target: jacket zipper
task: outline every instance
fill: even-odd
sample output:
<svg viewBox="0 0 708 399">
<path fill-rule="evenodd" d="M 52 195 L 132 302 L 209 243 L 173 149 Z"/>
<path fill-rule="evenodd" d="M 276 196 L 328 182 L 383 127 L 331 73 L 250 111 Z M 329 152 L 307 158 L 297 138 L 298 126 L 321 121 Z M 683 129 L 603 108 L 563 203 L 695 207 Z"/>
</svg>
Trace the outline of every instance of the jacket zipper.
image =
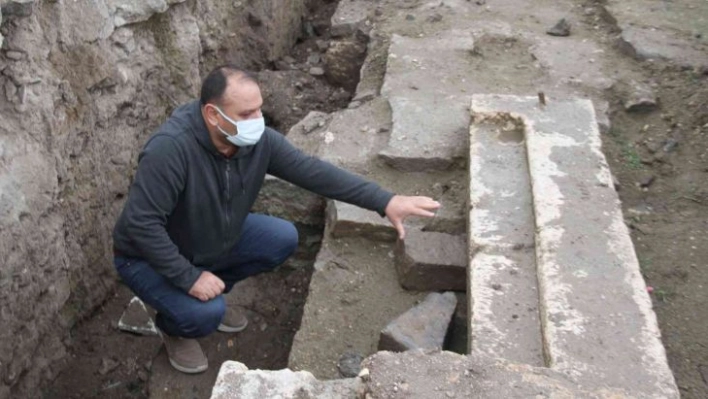
<svg viewBox="0 0 708 399">
<path fill-rule="evenodd" d="M 225 160 L 226 164 L 225 173 L 226 182 L 225 187 L 226 187 L 225 198 L 225 211 L 226 229 L 224 237 L 224 249 L 228 249 L 228 240 L 230 228 L 230 175 L 230 163 L 228 159 Z"/>
</svg>

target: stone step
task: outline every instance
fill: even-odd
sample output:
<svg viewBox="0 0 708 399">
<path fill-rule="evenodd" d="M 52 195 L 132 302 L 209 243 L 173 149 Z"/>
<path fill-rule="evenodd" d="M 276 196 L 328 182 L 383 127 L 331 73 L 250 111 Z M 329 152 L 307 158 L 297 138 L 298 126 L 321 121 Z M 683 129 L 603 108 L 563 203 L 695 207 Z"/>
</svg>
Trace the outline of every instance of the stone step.
<svg viewBox="0 0 708 399">
<path fill-rule="evenodd" d="M 536 254 L 541 305 L 540 310 L 546 365 L 586 385 L 619 388 L 635 397 L 658 398 L 678 398 L 678 392 L 666 358 L 657 323 L 627 228 L 623 221 L 620 205 L 606 160 L 601 150 L 601 140 L 591 101 L 578 99 L 563 101 L 548 99 L 545 106 L 540 105 L 536 97 L 474 95 L 472 102 L 472 113 L 476 122 L 495 121 L 512 118 L 521 121 L 526 141 L 536 228 Z"/>
<path fill-rule="evenodd" d="M 463 236 L 454 236 L 449 234 L 433 232 L 426 232 L 410 228 L 404 241 L 398 240 L 396 247 L 396 267 L 398 274 L 398 281 L 405 289 L 421 291 L 466 291 L 467 283 L 467 239 Z"/>
<path fill-rule="evenodd" d="M 539 305 L 534 246 L 534 224 L 530 180 L 528 172 L 523 126 L 511 118 L 499 118 L 493 121 L 473 124 L 470 130 L 470 210 L 469 233 L 470 260 L 469 277 L 470 294 L 468 298 L 471 311 L 469 330 L 472 351 L 538 366 L 544 366 L 539 312 Z"/>
<path fill-rule="evenodd" d="M 391 320 L 408 310 L 425 297 L 425 293 L 408 292 L 398 284 L 394 262 L 394 243 L 370 240 L 360 237 L 349 237 L 337 238 L 326 235 L 316 261 L 300 328 L 293 341 L 288 367 L 294 370 L 307 370 L 319 378 L 331 379 L 341 377 L 337 365 L 341 357 L 348 353 L 365 357 L 376 352 L 381 331 Z"/>
<path fill-rule="evenodd" d="M 469 75 L 465 66 L 469 65 L 474 43 L 470 32 L 453 30 L 422 38 L 410 38 L 393 34 L 391 39 L 384 82 L 381 93 L 391 104 L 393 125 L 387 147 L 379 152 L 380 157 L 394 168 L 404 171 L 444 170 L 465 162 L 469 116 L 466 104 L 466 95 L 461 92 Z"/>
<path fill-rule="evenodd" d="M 445 339 L 457 302 L 455 295 L 451 291 L 443 294 L 435 293 L 430 293 L 422 302 L 391 321 L 381 332 L 378 349 L 399 352 L 413 349 L 436 350 L 442 350 Z"/>
<path fill-rule="evenodd" d="M 244 364 L 234 361 L 227 361 L 222 364 L 211 394 L 211 399 L 224 399 L 305 398 L 316 399 L 359 398 L 364 397 L 366 384 L 359 378 L 355 378 L 326 381 L 319 381 L 311 373 L 304 371 L 295 372 L 288 369 L 274 371 L 258 370 L 249 370 Z"/>
</svg>

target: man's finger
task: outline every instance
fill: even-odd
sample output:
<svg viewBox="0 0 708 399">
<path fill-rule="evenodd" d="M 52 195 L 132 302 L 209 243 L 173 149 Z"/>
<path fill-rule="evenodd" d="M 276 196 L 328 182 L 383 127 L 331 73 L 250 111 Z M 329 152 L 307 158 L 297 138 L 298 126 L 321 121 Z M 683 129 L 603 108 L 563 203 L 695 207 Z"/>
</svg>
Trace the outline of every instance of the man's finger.
<svg viewBox="0 0 708 399">
<path fill-rule="evenodd" d="M 414 214 L 418 216 L 433 217 L 435 216 L 435 213 L 430 211 L 424 210 L 426 209 L 419 209 L 421 208 L 414 210 Z"/>
<path fill-rule="evenodd" d="M 402 240 L 405 238 L 405 232 L 403 224 L 401 220 L 397 220 L 395 221 L 394 222 L 394 226 L 396 229 L 398 233 L 399 239 Z"/>
</svg>

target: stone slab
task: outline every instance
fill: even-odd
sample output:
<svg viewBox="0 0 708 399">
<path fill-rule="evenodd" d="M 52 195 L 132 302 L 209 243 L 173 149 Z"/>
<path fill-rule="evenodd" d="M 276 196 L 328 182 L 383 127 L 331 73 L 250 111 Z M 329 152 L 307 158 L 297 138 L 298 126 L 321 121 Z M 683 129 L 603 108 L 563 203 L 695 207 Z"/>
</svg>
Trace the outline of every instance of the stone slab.
<svg viewBox="0 0 708 399">
<path fill-rule="evenodd" d="M 158 335 L 157 330 L 152 318 L 143 302 L 137 297 L 133 297 L 118 322 L 118 328 L 123 331 L 129 332 L 141 335 Z"/>
<path fill-rule="evenodd" d="M 359 29 L 365 26 L 367 19 L 373 11 L 372 5 L 371 1 L 355 0 L 343 1 L 338 3 L 337 8 L 331 19 L 331 23 L 330 34 L 334 37 L 339 37 L 353 34 Z"/>
<path fill-rule="evenodd" d="M 452 292 L 441 293 L 430 293 L 421 303 L 390 322 L 381 332 L 378 348 L 382 350 L 395 351 L 399 352 L 414 349 L 442 350 L 452 316 L 457 304 L 457 299 Z"/>
<path fill-rule="evenodd" d="M 469 321 L 469 346 L 473 351 L 537 366 L 544 365 L 539 311 L 538 288 L 534 247 L 535 243 L 534 236 L 535 230 L 530 181 L 526 154 L 524 126 L 520 120 L 506 117 L 488 118 L 475 114 L 473 108 L 474 123 L 470 129 L 470 153 L 469 246 L 477 251 L 470 251 L 469 270 L 469 303 L 471 317 Z"/>
<path fill-rule="evenodd" d="M 326 235 L 316 261 L 303 314 L 300 328 L 294 338 L 287 366 L 294 370 L 307 370 L 319 378 L 341 378 L 337 365 L 342 356 L 348 353 L 355 353 L 366 357 L 376 352 L 381 330 L 393 319 L 408 310 L 425 297 L 424 293 L 407 291 L 398 285 L 393 255 L 393 243 L 370 240 L 359 237 L 334 238 Z"/>
<path fill-rule="evenodd" d="M 505 114 L 524 121 L 536 227 L 536 251 L 545 355 L 549 367 L 591 385 L 623 389 L 637 397 L 656 398 L 678 398 L 679 394 L 668 364 L 657 323 L 627 228 L 623 221 L 620 205 L 606 160 L 601 150 L 601 141 L 592 103 L 583 99 L 548 101 L 546 106 L 541 106 L 536 97 L 475 95 L 472 102 L 473 114 L 492 116 Z"/>
<path fill-rule="evenodd" d="M 700 68 L 708 67 L 708 3 L 701 0 L 687 0 L 679 2 L 668 2 L 660 0 L 609 0 L 603 5 L 622 31 L 620 39 L 629 53 L 639 59 L 665 59 L 683 65 Z"/>
<path fill-rule="evenodd" d="M 249 370 L 244 364 L 234 361 L 227 361 L 222 364 L 215 384 L 211 394 L 211 399 L 261 399 L 266 398 L 297 399 L 304 398 L 315 399 L 360 398 L 364 397 L 365 383 L 359 378 L 325 381 L 318 381 L 311 373 L 304 371 L 295 372 L 287 369 L 274 371 L 266 370 Z"/>
<path fill-rule="evenodd" d="M 396 267 L 398 274 L 398 281 L 405 289 L 423 291 L 466 291 L 467 283 L 466 279 L 468 258 L 466 237 L 434 232 L 425 232 L 413 229 L 409 229 L 406 234 L 406 239 L 397 241 L 396 252 Z"/>
<path fill-rule="evenodd" d="M 445 170 L 464 160 L 469 122 L 469 115 L 465 105 L 467 96 L 461 91 L 470 85 L 467 80 L 472 69 L 470 61 L 474 43 L 471 32 L 453 30 L 421 38 L 410 38 L 393 34 L 390 45 L 384 82 L 380 93 L 389 100 L 392 111 L 393 125 L 388 144 L 378 155 L 394 168 L 405 171 Z"/>
<path fill-rule="evenodd" d="M 395 398 L 418 399 L 445 398 L 515 399 L 542 398 L 614 399 L 619 398 L 637 398 L 620 389 L 606 387 L 594 389 L 581 385 L 558 372 L 545 368 L 538 368 L 480 354 L 464 356 L 449 352 L 428 352 L 415 350 L 400 353 L 388 352 L 380 352 L 364 360 L 363 365 L 368 372 L 370 380 L 367 385 L 370 398 Z"/>
<path fill-rule="evenodd" d="M 395 229 L 386 218 L 382 217 L 377 213 L 353 205 L 338 201 L 330 200 L 327 205 L 327 227 L 331 235 L 338 238 L 349 237 L 365 237 L 374 241 L 382 241 L 391 242 L 397 240 L 397 233 Z"/>
<path fill-rule="evenodd" d="M 267 174 L 256 202 L 254 204 L 252 211 L 266 214 L 282 218 L 290 221 L 307 225 L 320 226 L 324 224 L 325 216 L 325 198 L 283 180 Z"/>
</svg>

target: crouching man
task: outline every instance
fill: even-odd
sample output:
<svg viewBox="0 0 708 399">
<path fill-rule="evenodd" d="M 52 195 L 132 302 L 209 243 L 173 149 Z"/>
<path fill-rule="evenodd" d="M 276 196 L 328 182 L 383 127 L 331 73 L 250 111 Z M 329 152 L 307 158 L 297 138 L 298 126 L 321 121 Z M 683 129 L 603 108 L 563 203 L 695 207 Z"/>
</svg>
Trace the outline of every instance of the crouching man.
<svg viewBox="0 0 708 399">
<path fill-rule="evenodd" d="M 137 171 L 124 208 L 114 228 L 115 266 L 120 277 L 135 294 L 157 311 L 156 320 L 172 366 L 185 373 L 199 373 L 207 369 L 208 362 L 196 339 L 218 331 L 230 333 L 242 331 L 248 322 L 243 313 L 227 307 L 223 295 L 231 290 L 235 283 L 248 277 L 271 270 L 286 260 L 294 251 L 299 240 L 294 224 L 281 219 L 249 212 L 268 173 L 323 196 L 353 204 L 386 215 L 403 238 L 403 220 L 410 215 L 431 216 L 440 205 L 431 198 L 395 195 L 364 179 L 302 152 L 293 146 L 279 133 L 265 126 L 261 110 L 263 102 L 258 83 L 252 75 L 233 66 L 227 65 L 215 69 L 203 81 L 200 99 L 179 107 L 146 143 L 140 155 Z"/>
</svg>

